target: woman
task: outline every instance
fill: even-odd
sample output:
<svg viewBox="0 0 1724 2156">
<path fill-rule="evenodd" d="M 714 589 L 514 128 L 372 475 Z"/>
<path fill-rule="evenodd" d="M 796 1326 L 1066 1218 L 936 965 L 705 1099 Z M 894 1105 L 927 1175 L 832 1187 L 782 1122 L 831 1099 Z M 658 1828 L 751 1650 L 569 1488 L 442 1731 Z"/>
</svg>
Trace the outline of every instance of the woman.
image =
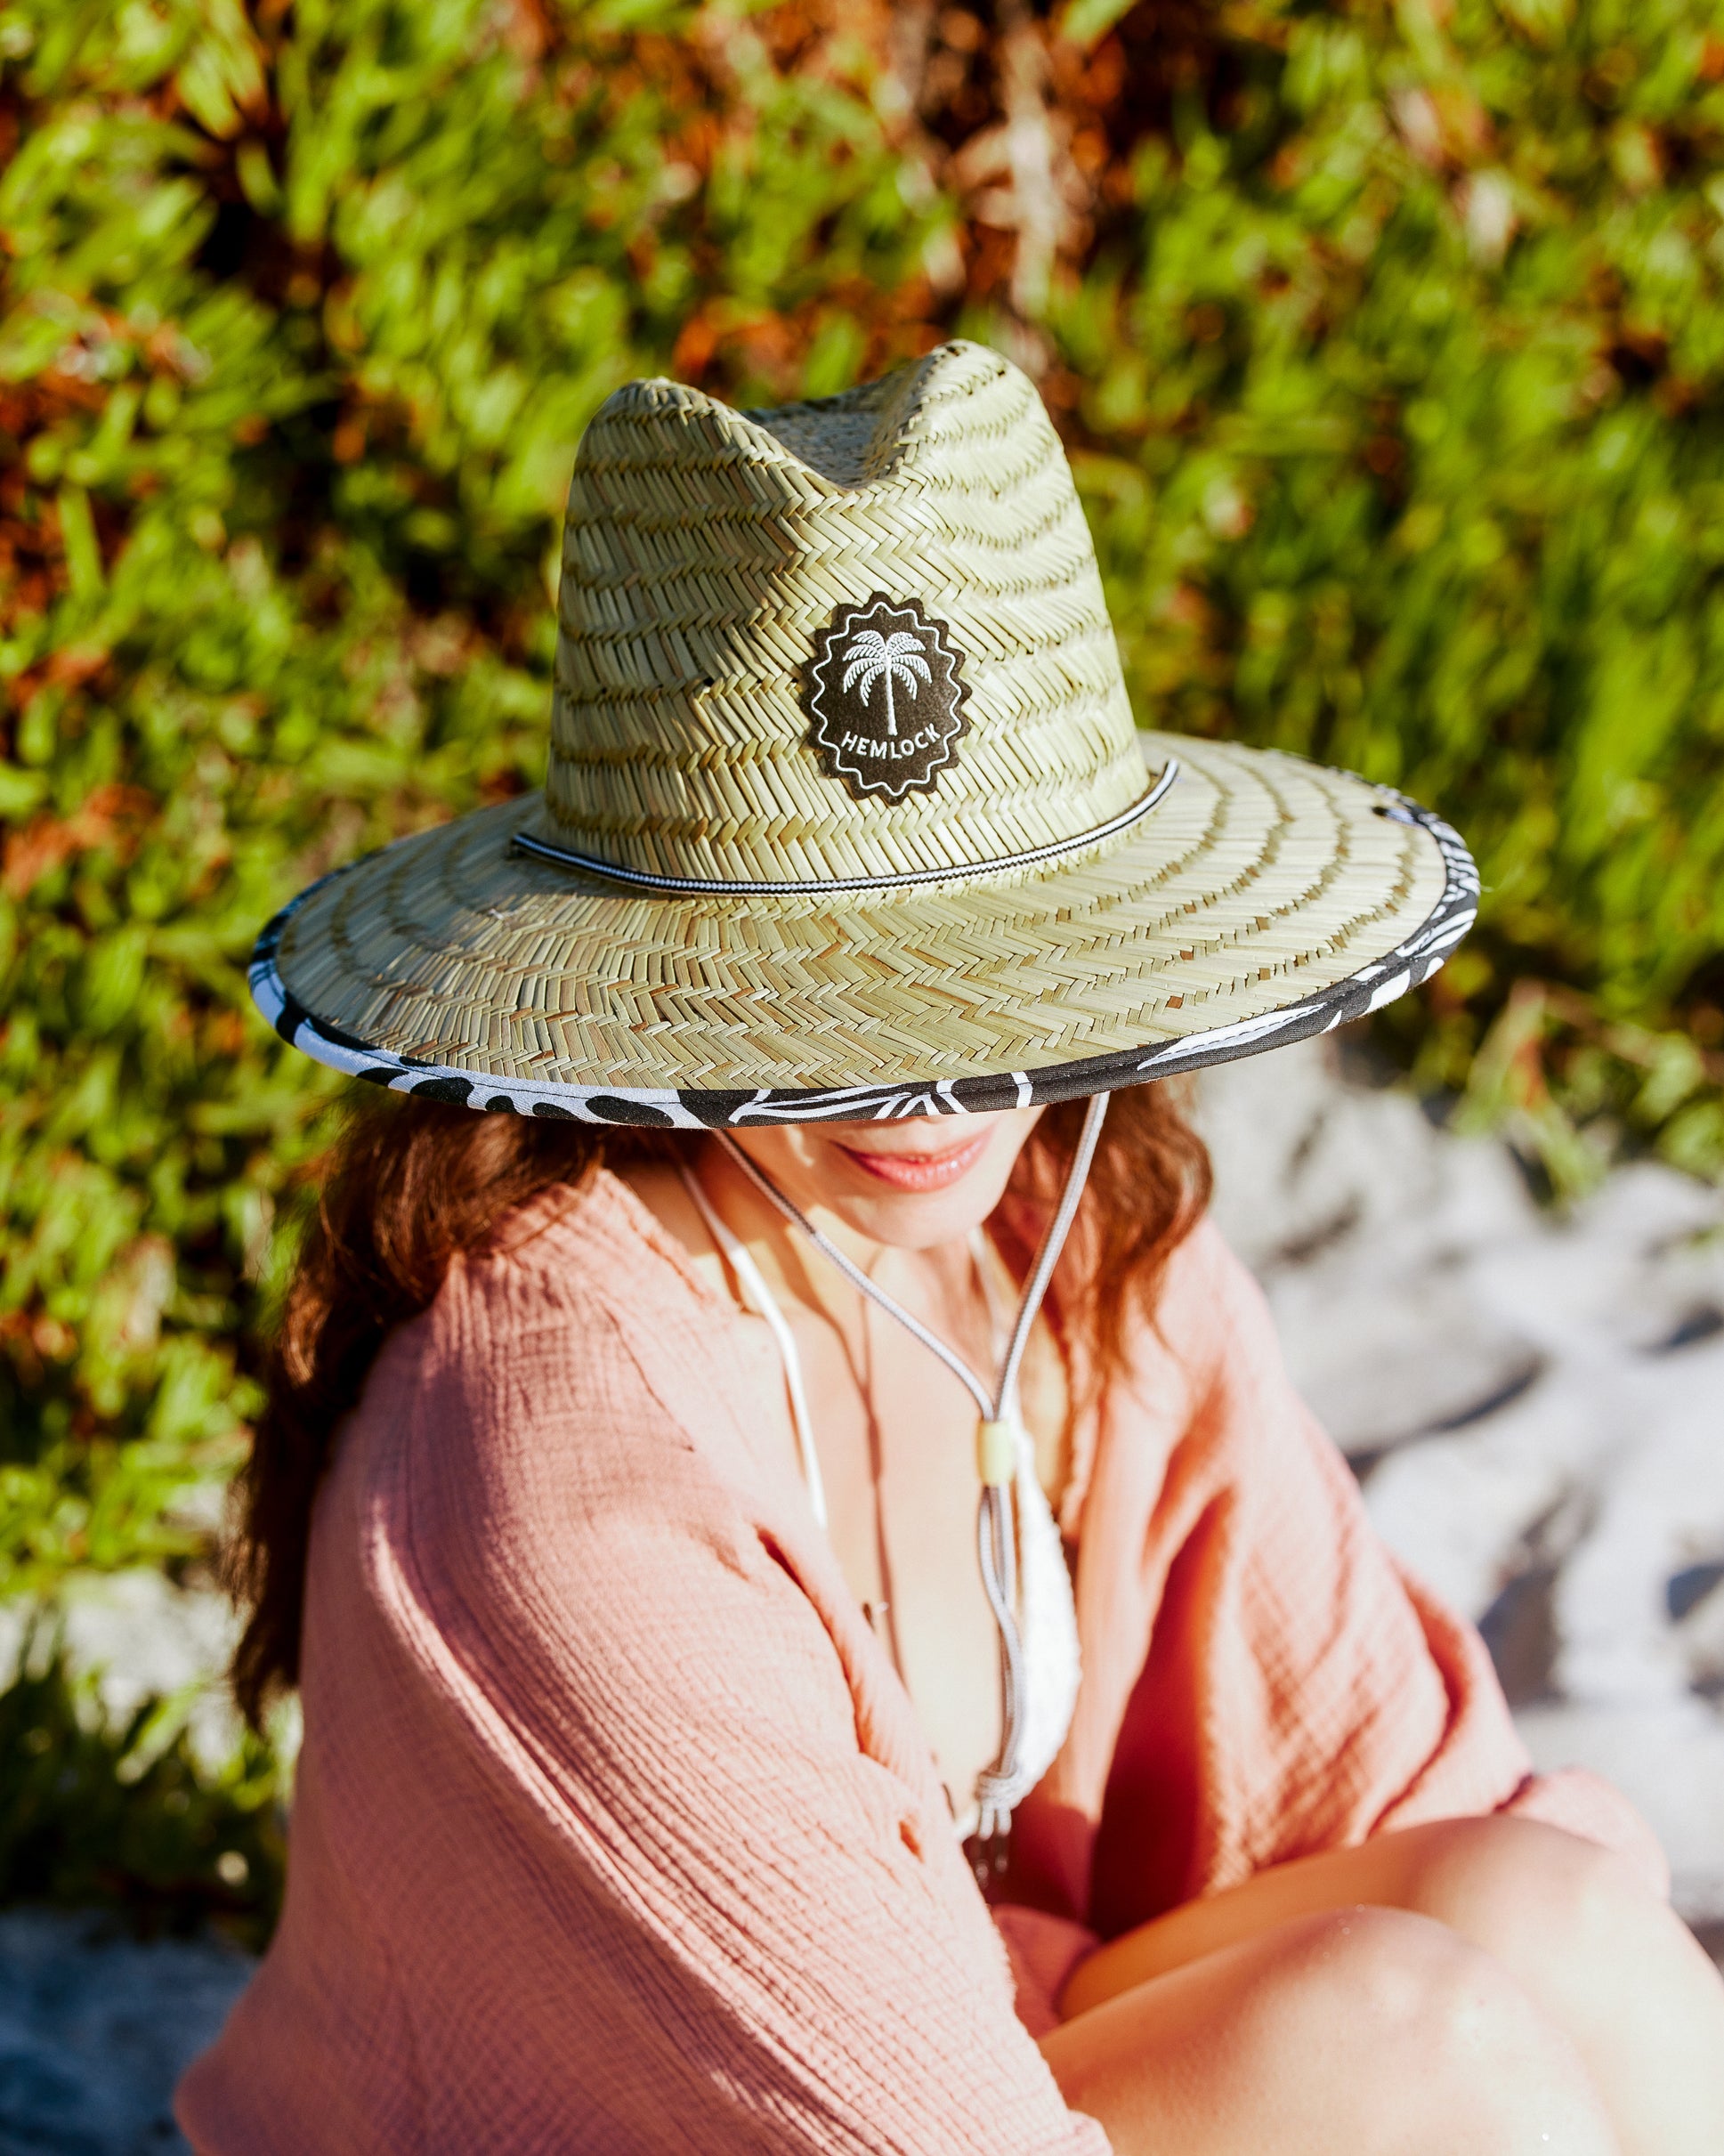
<svg viewBox="0 0 1724 2156">
<path fill-rule="evenodd" d="M 1207 1166 L 1157 1077 L 1338 1022 L 1420 978 L 1465 928 L 1476 886 L 1454 835 L 1400 798 L 1281 758 L 1136 737 L 1067 467 L 1030 385 L 992 353 L 959 344 L 841 400 L 746 416 L 664 383 L 619 392 L 587 431 L 571 495 L 551 770 L 544 794 L 404 843 L 314 888 L 262 940 L 254 993 L 290 1041 L 417 1099 L 357 1120 L 300 1272 L 250 1478 L 243 1700 L 297 1682 L 306 1714 L 283 1925 L 256 1981 L 180 2096 L 198 2151 L 856 2150 L 1700 2156 L 1724 2121 L 1724 1995 L 1663 1901 L 1660 1858 L 1626 1804 L 1586 1776 L 1531 1777 L 1477 1638 L 1398 1572 L 1371 1536 L 1345 1471 L 1290 1391 L 1257 1295 L 1202 1217 Z"/>
</svg>

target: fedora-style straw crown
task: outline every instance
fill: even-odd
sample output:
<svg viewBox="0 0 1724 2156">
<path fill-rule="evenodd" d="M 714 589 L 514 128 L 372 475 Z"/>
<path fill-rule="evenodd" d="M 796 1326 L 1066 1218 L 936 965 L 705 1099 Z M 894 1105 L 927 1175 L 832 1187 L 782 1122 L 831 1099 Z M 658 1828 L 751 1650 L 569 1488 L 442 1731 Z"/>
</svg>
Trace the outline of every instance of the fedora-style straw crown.
<svg viewBox="0 0 1724 2156">
<path fill-rule="evenodd" d="M 956 343 L 893 376 L 835 399 L 750 414 L 668 381 L 640 381 L 613 394 L 587 428 L 567 504 L 546 806 L 558 831 L 579 852 L 640 872 L 719 882 L 825 880 L 974 868 L 1076 837 L 1115 817 L 1145 791 L 1145 772 L 1089 532 L 1062 448 L 1032 384 L 997 353 Z M 839 661 L 827 695 L 862 720 L 869 759 L 831 784 L 846 728 L 836 723 L 830 752 L 809 752 L 809 676 L 837 625 Z M 843 685 L 852 647 L 883 662 L 862 699 Z M 957 677 L 947 697 L 930 647 L 936 627 Z"/>
<path fill-rule="evenodd" d="M 956 342 L 886 378 L 833 399 L 748 413 L 666 380 L 631 384 L 606 401 L 579 444 L 566 522 L 546 787 L 399 842 L 315 884 L 264 929 L 252 967 L 254 997 L 284 1036 L 326 1063 L 397 1089 L 490 1109 L 679 1126 L 991 1110 L 1109 1090 L 1324 1029 L 1388 1001 L 1439 965 L 1472 920 L 1477 884 L 1462 842 L 1427 809 L 1350 775 L 1266 750 L 1135 731 L 1089 537 L 1062 449 L 1032 383 L 992 351 Z"/>
</svg>

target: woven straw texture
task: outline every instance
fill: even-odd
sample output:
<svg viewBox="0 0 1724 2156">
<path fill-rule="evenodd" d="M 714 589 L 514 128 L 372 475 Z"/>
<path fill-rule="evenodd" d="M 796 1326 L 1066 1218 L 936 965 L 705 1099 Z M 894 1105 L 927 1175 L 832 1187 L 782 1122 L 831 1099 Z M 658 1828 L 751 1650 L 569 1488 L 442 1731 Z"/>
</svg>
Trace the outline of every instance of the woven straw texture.
<svg viewBox="0 0 1724 2156">
<path fill-rule="evenodd" d="M 1445 859 L 1428 830 L 1382 815 L 1384 796 L 1352 777 L 1260 751 L 1150 736 L 1150 761 L 1176 751 L 1183 774 L 1161 807 L 1104 857 L 1048 874 L 845 901 L 646 897 L 509 855 L 511 831 L 543 820 L 537 800 L 506 804 L 398 844 L 315 888 L 284 925 L 275 959 L 284 987 L 304 1009 L 357 1041 L 418 1061 L 499 1078 L 632 1089 L 819 1088 L 1036 1069 L 1265 1015 L 1355 975 L 1436 912 L 1445 886 Z"/>
<path fill-rule="evenodd" d="M 835 399 L 747 415 L 666 380 L 635 383 L 610 398 L 583 436 L 570 497 L 563 551 L 556 682 L 546 798 L 559 837 L 577 850 L 635 869 L 710 879 L 812 879 L 959 867 L 1015 855 L 1092 829 L 1127 806 L 1144 784 L 1130 710 L 1089 534 L 1064 452 L 1032 382 L 995 353 L 955 342 L 898 373 Z M 860 604 L 882 589 L 944 621 L 962 656 L 969 733 L 936 790 L 893 802 L 854 799 L 811 754 L 802 686 L 818 634 L 840 604 Z"/>
<path fill-rule="evenodd" d="M 285 1035 L 322 1059 L 388 1084 L 481 1106 L 619 1121 L 741 1121 L 767 1114 L 933 1114 L 1099 1089 L 1312 1030 L 1388 999 L 1437 965 L 1470 920 L 1476 885 L 1463 846 L 1432 816 L 1347 774 L 1233 746 L 1136 734 L 1089 537 L 1062 450 L 1031 383 L 995 353 L 952 344 L 897 375 L 838 399 L 747 415 L 667 382 L 635 383 L 606 403 L 581 444 L 567 520 L 551 759 L 545 791 L 401 842 L 317 885 L 266 930 L 254 963 L 254 995 Z M 863 798 L 824 767 L 809 734 L 810 657 L 836 613 L 879 595 L 922 608 L 959 655 L 968 726 L 931 790 Z M 517 833 L 638 872 L 785 886 L 765 894 L 637 892 L 594 871 L 522 856 Z M 1041 864 L 976 874 L 978 864 L 1077 839 L 1129 808 L 1175 756 L 1182 768 L 1168 793 L 1122 831 Z M 821 882 L 933 871 L 941 881 L 843 895 Z"/>
</svg>

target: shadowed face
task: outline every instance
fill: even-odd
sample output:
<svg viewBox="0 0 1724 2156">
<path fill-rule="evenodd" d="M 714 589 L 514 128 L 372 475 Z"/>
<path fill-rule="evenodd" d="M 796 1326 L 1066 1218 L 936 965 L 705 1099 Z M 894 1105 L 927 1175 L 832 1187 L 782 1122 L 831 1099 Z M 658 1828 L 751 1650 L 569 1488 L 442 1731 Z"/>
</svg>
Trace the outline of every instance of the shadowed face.
<svg viewBox="0 0 1724 2156">
<path fill-rule="evenodd" d="M 962 1239 L 989 1217 L 998 1204 L 1019 1154 L 1043 1110 L 1034 1107 L 994 1114 L 878 1123 L 803 1124 L 734 1131 L 739 1147 L 805 1212 L 824 1212 L 872 1242 L 917 1251 Z"/>
</svg>

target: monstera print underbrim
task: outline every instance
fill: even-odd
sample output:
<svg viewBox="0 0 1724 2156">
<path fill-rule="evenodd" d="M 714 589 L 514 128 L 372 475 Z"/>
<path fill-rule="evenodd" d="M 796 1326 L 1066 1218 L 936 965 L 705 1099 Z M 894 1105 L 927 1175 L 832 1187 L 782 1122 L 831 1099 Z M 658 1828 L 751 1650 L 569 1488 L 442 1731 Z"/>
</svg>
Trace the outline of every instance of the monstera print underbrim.
<svg viewBox="0 0 1724 2156">
<path fill-rule="evenodd" d="M 1468 850 L 1446 823 L 1403 797 L 1301 759 L 1228 745 L 1144 736 L 1151 773 L 1178 756 L 1179 780 L 1125 838 L 1049 871 L 885 893 L 775 896 L 643 895 L 519 853 L 514 837 L 554 832 L 539 797 L 510 802 L 396 844 L 321 879 L 269 924 L 250 971 L 254 1001 L 283 1038 L 324 1064 L 396 1090 L 479 1108 L 614 1124 L 692 1127 L 984 1112 L 1060 1100 L 1174 1074 L 1327 1030 L 1389 1002 L 1436 970 L 1473 922 L 1479 886 Z"/>
</svg>

